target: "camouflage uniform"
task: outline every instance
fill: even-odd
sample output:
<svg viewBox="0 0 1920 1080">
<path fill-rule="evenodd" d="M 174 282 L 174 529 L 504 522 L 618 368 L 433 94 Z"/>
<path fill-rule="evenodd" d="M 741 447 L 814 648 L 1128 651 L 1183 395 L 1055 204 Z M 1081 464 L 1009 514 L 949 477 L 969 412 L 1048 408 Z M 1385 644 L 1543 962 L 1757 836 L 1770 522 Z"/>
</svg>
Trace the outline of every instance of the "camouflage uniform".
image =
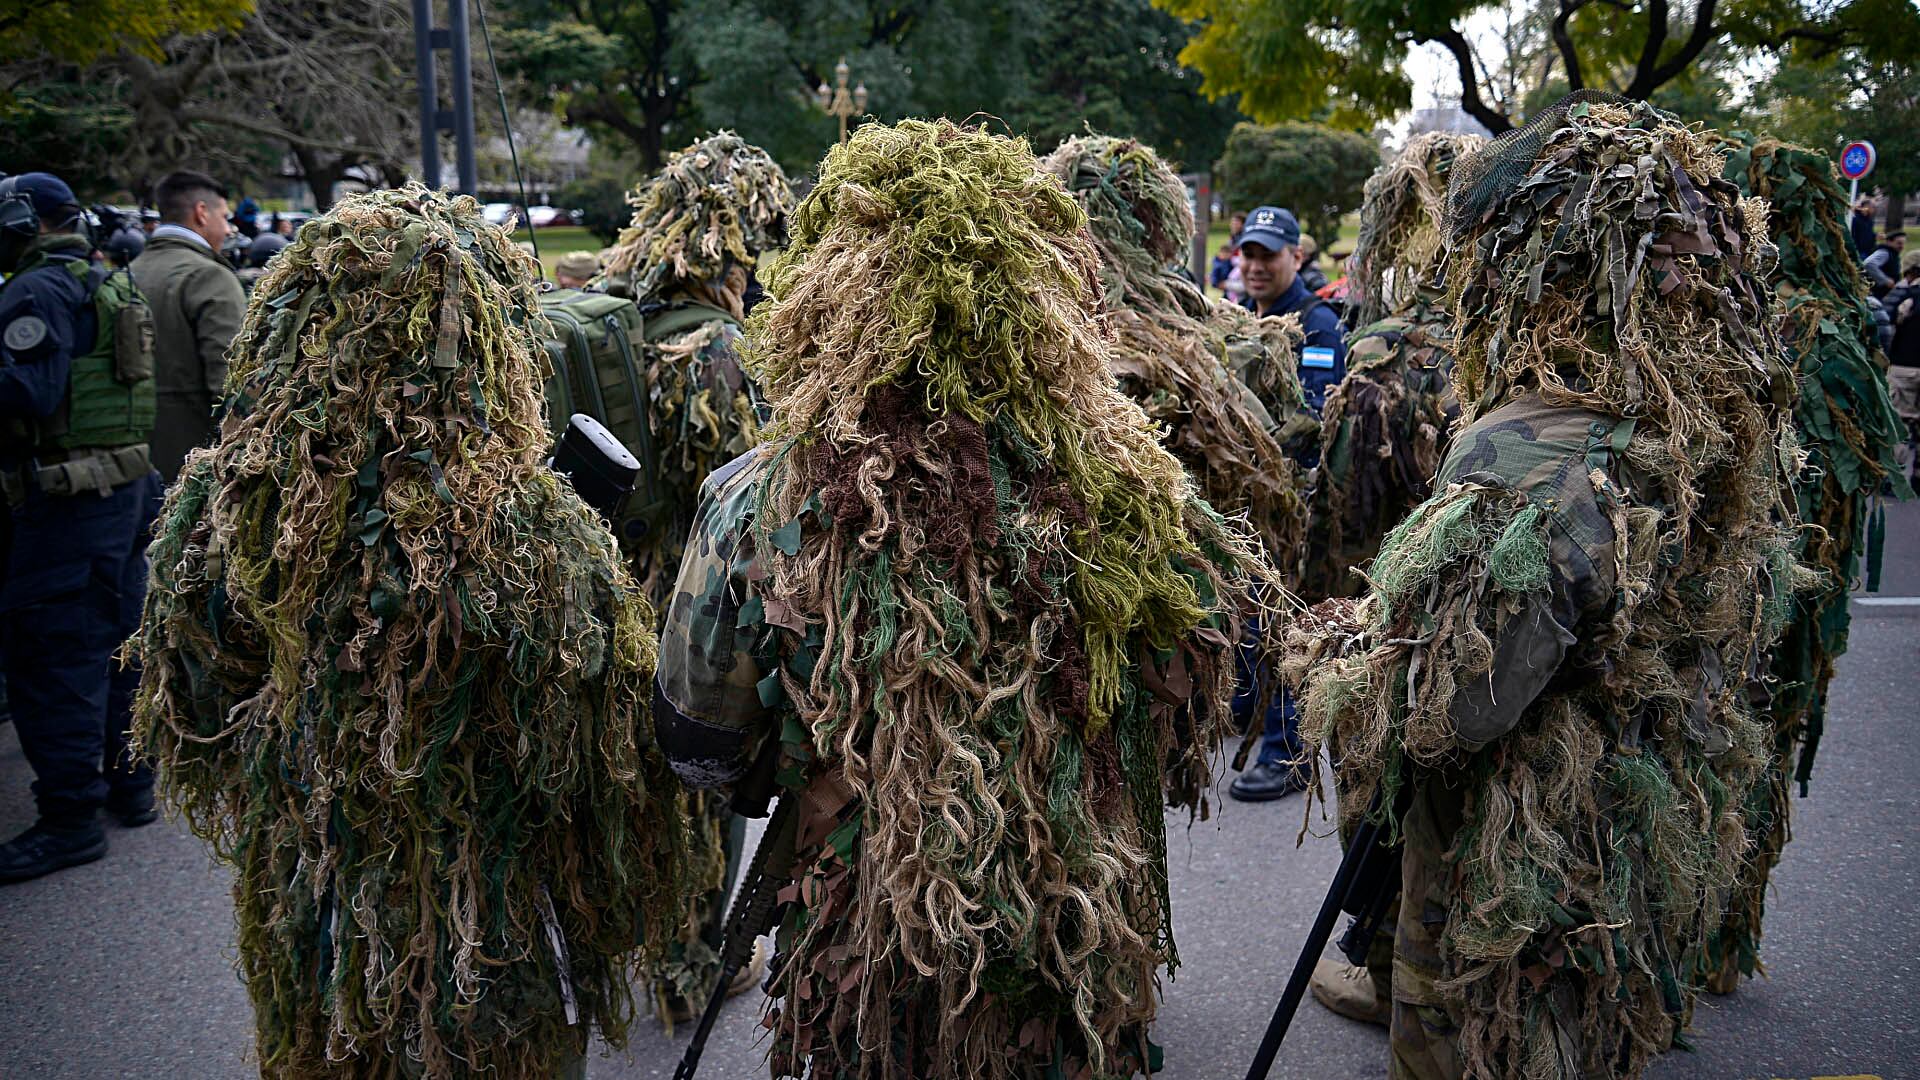
<svg viewBox="0 0 1920 1080">
<path fill-rule="evenodd" d="M 1446 314 L 1435 306 L 1422 304 L 1406 315 L 1386 317 L 1358 331 L 1349 341 L 1348 376 L 1329 393 L 1322 419 L 1320 468 L 1308 505 L 1308 532 L 1301 576 L 1300 596 L 1310 602 L 1330 597 L 1362 595 L 1366 580 L 1354 571 L 1371 562 L 1384 535 L 1431 492 L 1431 479 L 1446 445 L 1446 433 L 1460 412 L 1450 384 L 1451 360 L 1445 349 L 1448 332 Z"/>
<path fill-rule="evenodd" d="M 643 317 L 656 501 L 626 526 L 620 541 L 632 560 L 634 575 L 662 611 L 694 522 L 700 486 L 711 472 L 758 442 L 762 403 L 739 358 L 744 299 L 756 258 L 782 244 L 793 198 L 780 171 L 764 151 L 724 131 L 679 150 L 660 172 L 641 184 L 628 200 L 636 208 L 632 224 L 602 258 L 606 270 L 598 282 L 611 294 L 633 298 Z M 677 1005 L 703 1002 L 720 970 L 719 945 L 729 882 L 744 834 L 723 793 L 695 791 L 688 794 L 695 835 L 695 876 L 709 886 L 695 896 L 685 933 L 668 947 L 665 966 L 658 971 L 661 1012 L 670 1018 Z"/>
<path fill-rule="evenodd" d="M 1455 372 L 1467 421 L 1445 454 L 1430 496 L 1382 541 L 1364 600 L 1328 599 L 1289 635 L 1285 672 L 1302 681 L 1302 731 L 1312 751 L 1332 750 L 1347 816 L 1376 797 L 1405 839 L 1392 978 L 1392 1067 L 1395 1077 L 1634 1077 L 1678 1038 L 1693 999 L 1695 966 L 1750 842 L 1741 800 L 1766 765 L 1766 739 L 1744 692 L 1803 577 L 1793 559 L 1786 475 L 1793 382 L 1771 330 L 1760 210 L 1716 178 L 1684 171 L 1701 160 L 1693 130 L 1645 106 L 1578 95 L 1486 153 L 1454 186 Z M 1630 279 L 1622 252 L 1648 251 L 1649 274 Z"/>
</svg>

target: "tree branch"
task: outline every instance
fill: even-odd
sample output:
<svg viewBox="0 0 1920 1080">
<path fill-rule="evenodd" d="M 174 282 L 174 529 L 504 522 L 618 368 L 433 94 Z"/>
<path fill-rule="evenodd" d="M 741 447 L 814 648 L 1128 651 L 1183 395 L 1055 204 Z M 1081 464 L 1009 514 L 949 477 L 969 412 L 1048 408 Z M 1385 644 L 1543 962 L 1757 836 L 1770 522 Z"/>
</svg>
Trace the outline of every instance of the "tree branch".
<svg viewBox="0 0 1920 1080">
<path fill-rule="evenodd" d="M 1476 73 L 1477 63 L 1471 44 L 1457 28 L 1450 27 L 1445 32 L 1424 40 L 1441 44 L 1452 53 L 1458 66 L 1461 88 L 1461 108 L 1497 135 L 1511 129 L 1513 125 L 1507 116 L 1489 105 L 1481 96 Z"/>
<path fill-rule="evenodd" d="M 1680 50 L 1665 63 L 1656 66 L 1642 91 L 1635 92 L 1642 85 L 1640 76 L 1636 76 L 1635 82 L 1628 92 L 1629 96 L 1645 98 L 1654 89 L 1676 77 L 1695 61 L 1718 34 L 1714 25 L 1716 0 L 1698 0 L 1692 31 Z"/>
<path fill-rule="evenodd" d="M 204 123 L 222 125 L 264 137 L 286 142 L 292 147 L 306 147 L 335 153 L 377 157 L 383 156 L 383 152 L 378 149 L 314 138 L 274 126 L 231 115 L 196 109 L 182 109 L 176 114 L 183 123 Z"/>
<path fill-rule="evenodd" d="M 1566 68 L 1570 92 L 1585 88 L 1584 74 L 1567 24 L 1574 13 L 1586 4 L 1587 0 L 1559 0 L 1559 9 L 1551 27 L 1551 35 Z"/>
<path fill-rule="evenodd" d="M 1669 9 L 1666 0 L 1650 0 L 1647 17 L 1647 35 L 1639 58 L 1636 64 L 1634 76 L 1626 91 L 1628 97 L 1645 99 L 1655 86 L 1649 84 L 1659 66 L 1659 61 L 1668 33 Z"/>
</svg>

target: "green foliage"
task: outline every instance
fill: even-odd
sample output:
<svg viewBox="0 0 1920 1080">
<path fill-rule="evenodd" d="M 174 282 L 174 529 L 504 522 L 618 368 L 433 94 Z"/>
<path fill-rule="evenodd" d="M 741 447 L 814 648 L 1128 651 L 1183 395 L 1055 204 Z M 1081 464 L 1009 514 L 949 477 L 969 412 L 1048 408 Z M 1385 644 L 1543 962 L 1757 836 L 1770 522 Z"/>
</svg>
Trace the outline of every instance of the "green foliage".
<svg viewBox="0 0 1920 1080">
<path fill-rule="evenodd" d="M 1547 103 L 1561 95 L 1546 90 L 1594 87 L 1652 100 L 1663 87 L 1681 86 L 1659 98 L 1670 107 L 1724 103 L 1712 84 L 1686 85 L 1690 76 L 1769 53 L 1818 59 L 1854 47 L 1881 61 L 1913 56 L 1920 18 L 1907 0 L 1842 0 L 1837 5 L 1806 0 L 1734 0 L 1716 5 L 1646 5 L 1563 0 L 1529 28 L 1531 53 L 1553 58 L 1509 87 L 1498 56 L 1484 54 L 1481 33 L 1467 34 L 1509 5 L 1499 0 L 1424 0 L 1406 5 L 1344 3 L 1340 0 L 1154 0 L 1157 6 L 1196 25 L 1180 60 L 1205 76 L 1204 91 L 1215 96 L 1238 94 L 1242 110 L 1264 123 L 1327 114 L 1337 122 L 1354 126 L 1390 118 L 1410 106 L 1412 85 L 1402 65 L 1413 45 L 1436 44 L 1448 50 L 1461 69 L 1472 74 L 1462 92 L 1462 107 L 1497 133 L 1517 123 L 1528 104 Z M 1693 20 L 1704 10 L 1712 21 L 1697 28 Z"/>
<path fill-rule="evenodd" d="M 611 245 L 632 215 L 626 201 L 627 185 L 617 177 L 608 174 L 594 173 L 563 185 L 556 191 L 555 200 L 558 205 L 579 209 L 582 213 L 582 225 L 605 245 Z"/>
<path fill-rule="evenodd" d="M 0 15 L 0 64 L 35 58 L 53 59 L 71 63 L 85 63 L 123 50 L 156 60 L 162 56 L 162 42 L 171 36 L 237 28 L 254 7 L 253 0 L 170 0 L 164 4 L 145 0 L 63 0 L 59 2 L 10 2 L 7 14 Z"/>
<path fill-rule="evenodd" d="M 117 186 L 110 174 L 95 168 L 75 168 L 76 163 L 106 163 L 122 152 L 134 122 L 134 111 L 104 82 L 75 80 L 47 81 L 24 86 L 0 106 L 0 146 L 6 146 L 6 167 L 11 172 L 48 171 L 63 177 L 83 200 L 112 195 Z"/>
<path fill-rule="evenodd" d="M 1290 123 L 1266 126 L 1243 122 L 1234 127 L 1215 170 L 1215 185 L 1227 194 L 1229 204 L 1239 209 L 1268 204 L 1291 208 L 1307 233 L 1324 240 L 1337 236 L 1340 216 L 1362 205 L 1365 181 L 1379 165 L 1379 150 L 1367 136 L 1318 124 Z"/>
<path fill-rule="evenodd" d="M 1086 128 L 1141 139 L 1190 170 L 1204 168 L 1217 156 L 1238 113 L 1231 101 L 1210 101 L 1201 93 L 1198 75 L 1177 61 L 1186 33 L 1177 20 L 1141 0 L 1050 0 L 1018 5 L 1005 0 L 930 0 L 905 8 L 876 0 L 720 0 L 707 4 L 614 2 L 581 9 L 553 0 L 505 0 L 504 63 L 535 88 L 536 99 L 602 139 L 633 148 L 640 172 L 658 168 L 669 152 L 710 130 L 729 129 L 765 149 L 792 174 L 810 172 L 837 135 L 837 123 L 816 101 L 816 87 L 834 82 L 833 64 L 845 57 L 855 82 L 867 86 L 869 115 L 884 122 L 911 116 L 981 117 L 1029 139 L 1041 152 Z"/>
<path fill-rule="evenodd" d="M 1918 52 L 1909 52 L 1905 60 L 1876 62 L 1862 52 L 1850 51 L 1820 58 L 1789 57 L 1757 93 L 1756 127 L 1784 139 L 1836 155 L 1847 140 L 1866 139 L 1875 143 L 1879 163 L 1863 186 L 1903 192 L 1920 189 L 1920 69 L 1913 65 Z"/>
</svg>

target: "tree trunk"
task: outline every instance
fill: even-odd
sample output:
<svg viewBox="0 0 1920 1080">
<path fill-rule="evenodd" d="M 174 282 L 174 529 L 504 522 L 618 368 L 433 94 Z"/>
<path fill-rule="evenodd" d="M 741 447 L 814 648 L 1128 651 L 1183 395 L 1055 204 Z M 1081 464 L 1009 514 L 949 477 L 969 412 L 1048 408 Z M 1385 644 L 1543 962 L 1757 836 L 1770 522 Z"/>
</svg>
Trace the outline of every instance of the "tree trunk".
<svg viewBox="0 0 1920 1080">
<path fill-rule="evenodd" d="M 1889 192 L 1886 197 L 1886 207 L 1884 221 L 1884 231 L 1889 234 L 1899 233 L 1905 228 L 1905 197 L 1901 194 Z"/>
</svg>

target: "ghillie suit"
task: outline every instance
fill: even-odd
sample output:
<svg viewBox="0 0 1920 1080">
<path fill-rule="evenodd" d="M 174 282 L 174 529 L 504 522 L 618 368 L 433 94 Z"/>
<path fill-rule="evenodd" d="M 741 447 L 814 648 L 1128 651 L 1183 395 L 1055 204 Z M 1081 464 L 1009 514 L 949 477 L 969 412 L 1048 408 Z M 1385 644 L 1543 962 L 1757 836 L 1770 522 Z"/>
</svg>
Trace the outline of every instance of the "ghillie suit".
<svg viewBox="0 0 1920 1080">
<path fill-rule="evenodd" d="M 151 551 L 153 582 L 135 651 L 144 664 L 136 731 L 191 828 L 234 868 L 238 963 L 255 1008 L 258 1058 L 267 1077 L 545 1076 L 584 1052 L 591 1029 L 621 1043 L 633 1008 L 626 969 L 637 938 L 658 944 L 678 922 L 685 828 L 675 780 L 651 741 L 642 706 L 656 655 L 651 612 L 598 516 L 542 461 L 550 442 L 543 416 L 544 355 L 534 333 L 536 269 L 471 200 L 413 188 L 352 196 L 304 228 L 262 279 L 235 344 L 220 442 L 192 454 L 168 495 Z"/>
<path fill-rule="evenodd" d="M 783 172 L 765 151 L 723 131 L 686 147 L 632 193 L 633 221 L 606 255 L 603 280 L 612 292 L 633 297 L 646 324 L 644 349 L 656 464 L 656 501 L 640 535 L 621 538 L 637 578 L 663 610 L 697 510 L 700 485 L 710 473 L 759 441 L 758 393 L 738 359 L 747 285 L 758 258 L 783 246 L 794 199 Z M 695 819 L 695 880 L 702 884 L 680 938 L 671 944 L 655 984 L 662 1016 L 705 999 L 720 967 L 717 949 L 726 900 L 729 851 L 740 843 L 725 796 L 695 792 L 689 808 Z"/>
<path fill-rule="evenodd" d="M 1486 140 L 1474 135 L 1434 132 L 1415 136 L 1398 156 L 1368 179 L 1351 271 L 1352 324 L 1360 328 L 1350 337 L 1346 377 L 1328 394 L 1322 416 L 1320 467 L 1309 503 L 1309 531 L 1300 578 L 1302 598 L 1310 602 L 1328 597 L 1361 595 L 1366 580 L 1354 571 L 1372 560 L 1384 535 L 1431 493 L 1431 480 L 1446 448 L 1446 433 L 1460 411 L 1451 389 L 1450 325 L 1444 302 L 1444 213 L 1447 176 L 1457 158 L 1479 148 Z"/>
<path fill-rule="evenodd" d="M 1392 988 L 1395 1076 L 1633 1077 L 1675 1040 L 1693 994 L 1689 978 L 1749 846 L 1744 798 L 1767 764 L 1766 728 L 1749 710 L 1746 681 L 1791 610 L 1793 511 L 1792 373 L 1774 332 L 1764 205 L 1721 178 L 1723 159 L 1703 137 L 1645 104 L 1612 104 L 1581 93 L 1457 165 L 1449 192 L 1450 306 L 1457 316 L 1456 386 L 1465 411 L 1430 497 L 1384 540 L 1365 600 L 1331 600 L 1290 634 L 1288 672 L 1305 679 L 1302 730 L 1314 750 L 1335 743 L 1342 800 L 1354 814 L 1378 792 L 1406 843 Z"/>
<path fill-rule="evenodd" d="M 1758 953 L 1766 886 L 1789 835 L 1789 778 L 1805 789 L 1825 723 L 1827 691 L 1837 658 L 1846 651 L 1850 621 L 1849 590 L 1860 574 L 1864 553 L 1868 588 L 1877 587 L 1883 524 L 1874 505 L 1886 479 L 1901 476 L 1894 455 L 1905 431 L 1892 406 L 1864 279 L 1853 256 L 1848 228 L 1849 204 L 1825 154 L 1772 140 L 1738 136 L 1723 140 L 1727 179 L 1770 204 L 1769 227 L 1781 258 L 1770 279 L 1785 311 L 1783 336 L 1802 385 L 1794 419 L 1807 459 L 1794 484 L 1802 529 L 1797 556 L 1823 577 L 1819 584 L 1797 596 L 1792 619 L 1773 654 L 1768 689 L 1774 759 L 1765 780 L 1755 787 L 1749 809 L 1755 844 L 1721 930 L 1710 947 L 1705 972 L 1715 990 L 1726 992 L 1761 968 Z"/>
<path fill-rule="evenodd" d="M 765 151 L 723 131 L 684 148 L 628 198 L 634 209 L 632 223 L 605 254 L 602 284 L 614 294 L 633 298 L 647 324 L 646 356 L 659 507 L 643 536 L 621 538 L 634 555 L 634 572 L 656 604 L 662 603 L 678 567 L 702 482 L 713 470 L 758 442 L 756 393 L 737 360 L 745 294 L 758 257 L 783 247 L 794 200 L 783 173 Z"/>
<path fill-rule="evenodd" d="M 1289 569 L 1297 563 L 1305 522 L 1305 475 L 1286 454 L 1281 442 L 1314 423 L 1306 412 L 1294 369 L 1302 335 L 1294 315 L 1262 320 L 1236 306 L 1210 302 L 1199 289 L 1167 270 L 1191 245 L 1195 225 L 1184 184 L 1151 148 L 1132 140 L 1088 135 L 1067 140 L 1041 163 L 1044 170 L 1058 177 L 1085 211 L 1102 262 L 1101 282 L 1117 335 L 1112 362 L 1121 390 L 1164 427 L 1163 444 L 1186 466 L 1208 503 L 1223 513 L 1246 512 L 1276 565 Z M 1277 396 L 1287 410 L 1275 418 L 1234 370 L 1257 371 L 1278 380 Z"/>
<path fill-rule="evenodd" d="M 1281 588 L 1254 541 L 1205 505 L 1142 411 L 1114 388 L 1099 302 L 1099 261 L 1078 206 L 1019 142 L 939 121 L 866 126 L 826 156 L 818 185 L 796 212 L 794 244 L 769 273 L 770 303 L 754 315 L 752 363 L 775 413 L 767 444 L 711 477 L 663 638 L 661 744 L 687 779 L 725 784 L 757 757 L 756 740 L 778 737 L 784 798 L 800 800 L 785 842 L 795 857 L 770 984 L 774 1075 L 935 1080 L 1129 1076 L 1159 1064 L 1148 1038 L 1161 966 L 1174 967 L 1163 806 L 1204 813 L 1214 748 L 1226 732 L 1243 608 Z"/>
</svg>

